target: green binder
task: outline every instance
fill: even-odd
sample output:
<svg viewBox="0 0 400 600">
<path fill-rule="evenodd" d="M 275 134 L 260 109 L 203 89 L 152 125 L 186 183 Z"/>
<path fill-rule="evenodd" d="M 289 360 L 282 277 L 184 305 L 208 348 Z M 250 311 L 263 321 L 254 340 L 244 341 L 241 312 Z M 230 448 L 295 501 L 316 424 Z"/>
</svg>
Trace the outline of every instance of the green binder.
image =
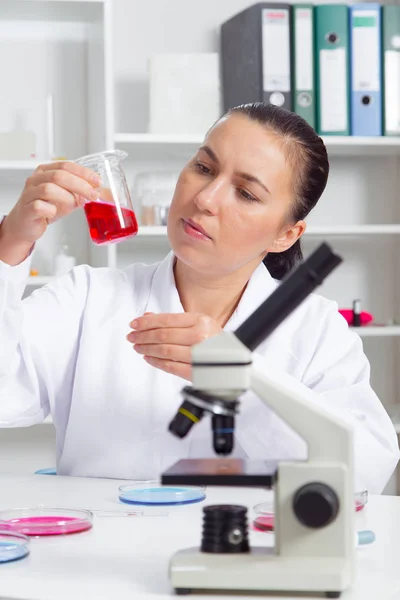
<svg viewBox="0 0 400 600">
<path fill-rule="evenodd" d="M 295 4 L 292 8 L 292 47 L 293 51 L 292 62 L 292 69 L 293 83 L 292 88 L 294 92 L 294 112 L 304 118 L 314 129 L 316 126 L 316 108 L 315 85 L 314 52 L 314 12 L 312 4 Z"/>
<path fill-rule="evenodd" d="M 350 135 L 350 98 L 349 47 L 349 23 L 348 6 L 340 4 L 316 5 L 314 10 L 315 26 L 316 74 L 317 108 L 317 130 L 320 135 Z"/>
<path fill-rule="evenodd" d="M 383 35 L 383 62 L 384 84 L 384 135 L 388 136 L 393 135 L 400 135 L 400 5 L 384 5 L 382 17 Z"/>
</svg>

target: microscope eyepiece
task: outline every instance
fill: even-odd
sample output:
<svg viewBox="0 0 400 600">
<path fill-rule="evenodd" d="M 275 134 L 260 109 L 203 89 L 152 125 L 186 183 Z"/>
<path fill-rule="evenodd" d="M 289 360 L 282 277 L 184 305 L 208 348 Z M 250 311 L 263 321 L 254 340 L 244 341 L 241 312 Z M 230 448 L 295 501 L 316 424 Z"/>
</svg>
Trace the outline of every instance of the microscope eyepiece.
<svg viewBox="0 0 400 600">
<path fill-rule="evenodd" d="M 188 400 L 184 400 L 173 419 L 170 423 L 169 427 L 169 431 L 177 437 L 180 438 L 184 438 L 189 432 L 194 424 L 201 420 L 204 413 L 203 409 L 195 405 Z"/>
</svg>

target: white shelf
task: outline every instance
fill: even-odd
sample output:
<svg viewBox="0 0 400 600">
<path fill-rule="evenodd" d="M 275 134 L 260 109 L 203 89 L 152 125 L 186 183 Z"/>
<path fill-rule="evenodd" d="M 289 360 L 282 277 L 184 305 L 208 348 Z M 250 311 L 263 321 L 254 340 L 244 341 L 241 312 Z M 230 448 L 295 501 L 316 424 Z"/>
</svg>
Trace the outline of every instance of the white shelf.
<svg viewBox="0 0 400 600">
<path fill-rule="evenodd" d="M 400 225 L 394 224 L 382 224 L 380 225 L 353 225 L 345 226 L 347 225 L 331 226 L 314 226 L 310 225 L 306 230 L 305 235 L 312 235 L 316 236 L 321 235 L 328 235 L 332 236 L 339 235 L 396 235 L 400 234 Z"/>
<path fill-rule="evenodd" d="M 1 0 L 0 5 L 0 19 L 9 20 L 26 20 L 59 21 L 78 21 L 80 22 L 97 20 L 101 14 L 103 6 L 107 0 Z"/>
<path fill-rule="evenodd" d="M 333 236 L 372 235 L 400 235 L 400 225 L 383 225 L 357 225 L 321 226 L 310 226 L 306 229 L 305 236 Z M 164 226 L 139 226 L 138 236 L 142 237 L 151 236 L 166 236 L 167 232 L 167 228 Z"/>
<path fill-rule="evenodd" d="M 45 285 L 50 282 L 53 278 L 53 276 L 29 276 L 26 285 L 29 286 L 38 287 L 44 285 Z"/>
<path fill-rule="evenodd" d="M 141 133 L 117 133 L 114 138 L 115 145 L 131 146 L 128 150 L 129 154 L 139 159 L 144 151 L 147 159 L 147 153 L 151 150 L 153 158 L 161 158 L 166 152 L 170 155 L 187 155 L 201 144 L 204 138 L 202 134 L 185 136 L 181 135 L 161 135 Z M 330 155 L 340 156 L 357 155 L 363 156 L 368 155 L 378 156 L 393 155 L 400 155 L 400 137 L 352 137 L 332 136 L 323 138 Z"/>
<path fill-rule="evenodd" d="M 26 172 L 35 170 L 38 166 L 47 161 L 40 161 L 31 159 L 33 160 L 16 160 L 12 161 L 12 160 L 8 161 L 0 160 L 0 171 L 7 171 L 11 172 L 20 171 Z"/>
<path fill-rule="evenodd" d="M 152 237 L 156 236 L 161 237 L 166 237 L 167 235 L 167 227 L 165 226 L 141 226 L 139 225 L 137 236 L 142 237 L 150 236 Z"/>
<path fill-rule="evenodd" d="M 196 151 L 201 144 L 204 138 L 202 135 L 193 135 L 189 136 L 177 135 L 130 134 L 119 133 L 115 135 L 114 142 L 116 146 L 123 146 L 128 153 L 130 159 L 137 161 L 152 161 L 157 160 L 161 161 L 170 160 L 176 160 L 187 161 Z"/>
<path fill-rule="evenodd" d="M 359 337 L 395 337 L 400 336 L 400 326 L 375 326 L 371 325 L 373 326 L 369 326 L 350 328 L 361 336 Z"/>
<path fill-rule="evenodd" d="M 115 142 L 121 144 L 132 144 L 155 145 L 196 145 L 201 143 L 204 138 L 200 135 L 165 135 L 141 133 L 117 133 L 115 136 Z"/>
<path fill-rule="evenodd" d="M 330 155 L 361 155 L 359 156 L 371 155 L 375 156 L 382 155 L 400 154 L 400 137 L 363 137 L 341 136 L 327 136 L 323 138 Z"/>
</svg>

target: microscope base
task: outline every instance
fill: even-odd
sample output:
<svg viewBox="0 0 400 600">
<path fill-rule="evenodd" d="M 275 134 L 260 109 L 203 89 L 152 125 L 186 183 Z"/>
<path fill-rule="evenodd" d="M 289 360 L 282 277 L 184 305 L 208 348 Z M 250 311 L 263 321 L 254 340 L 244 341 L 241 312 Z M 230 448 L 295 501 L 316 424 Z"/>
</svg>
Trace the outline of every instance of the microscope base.
<svg viewBox="0 0 400 600">
<path fill-rule="evenodd" d="M 231 554 L 202 553 L 198 548 L 191 548 L 180 551 L 173 556 L 170 565 L 170 580 L 177 594 L 184 594 L 196 590 L 224 590 L 276 592 L 318 592 L 330 597 L 339 597 L 341 592 L 351 586 L 351 564 L 344 559 L 331 557 L 310 558 L 304 557 L 284 557 L 275 555 L 273 548 L 253 547 L 249 553 Z"/>
</svg>

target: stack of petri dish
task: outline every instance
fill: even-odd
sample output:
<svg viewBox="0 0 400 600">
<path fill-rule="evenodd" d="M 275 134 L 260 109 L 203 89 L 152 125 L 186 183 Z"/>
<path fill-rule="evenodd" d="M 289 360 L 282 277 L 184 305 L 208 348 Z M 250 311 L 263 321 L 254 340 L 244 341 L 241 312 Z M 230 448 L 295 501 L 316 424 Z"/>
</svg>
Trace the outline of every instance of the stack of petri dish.
<svg viewBox="0 0 400 600">
<path fill-rule="evenodd" d="M 270 532 L 274 531 L 274 503 L 272 499 L 271 501 L 264 502 L 256 505 L 253 508 L 255 515 L 253 522 L 253 529 L 262 532 Z M 356 512 L 361 511 L 364 507 L 368 500 L 368 494 L 367 489 L 359 492 L 355 493 L 354 497 L 355 503 L 355 508 Z"/>
<path fill-rule="evenodd" d="M 22 508 L 0 511 L 0 530 L 12 532 L 32 537 L 63 535 L 73 534 L 87 531 L 92 528 L 93 516 L 92 512 L 85 510 L 41 507 Z"/>
<path fill-rule="evenodd" d="M 157 481 L 136 481 L 129 484 L 125 485 L 119 487 L 119 500 L 124 503 L 134 505 L 155 506 L 182 505 L 195 503 L 204 500 L 206 496 L 205 486 L 163 486 Z"/>
<path fill-rule="evenodd" d="M 24 535 L 10 531 L 4 531 L 0 529 L 0 565 L 6 563 L 13 562 L 25 558 L 29 553 L 29 547 L 30 541 L 28 537 Z"/>
</svg>

